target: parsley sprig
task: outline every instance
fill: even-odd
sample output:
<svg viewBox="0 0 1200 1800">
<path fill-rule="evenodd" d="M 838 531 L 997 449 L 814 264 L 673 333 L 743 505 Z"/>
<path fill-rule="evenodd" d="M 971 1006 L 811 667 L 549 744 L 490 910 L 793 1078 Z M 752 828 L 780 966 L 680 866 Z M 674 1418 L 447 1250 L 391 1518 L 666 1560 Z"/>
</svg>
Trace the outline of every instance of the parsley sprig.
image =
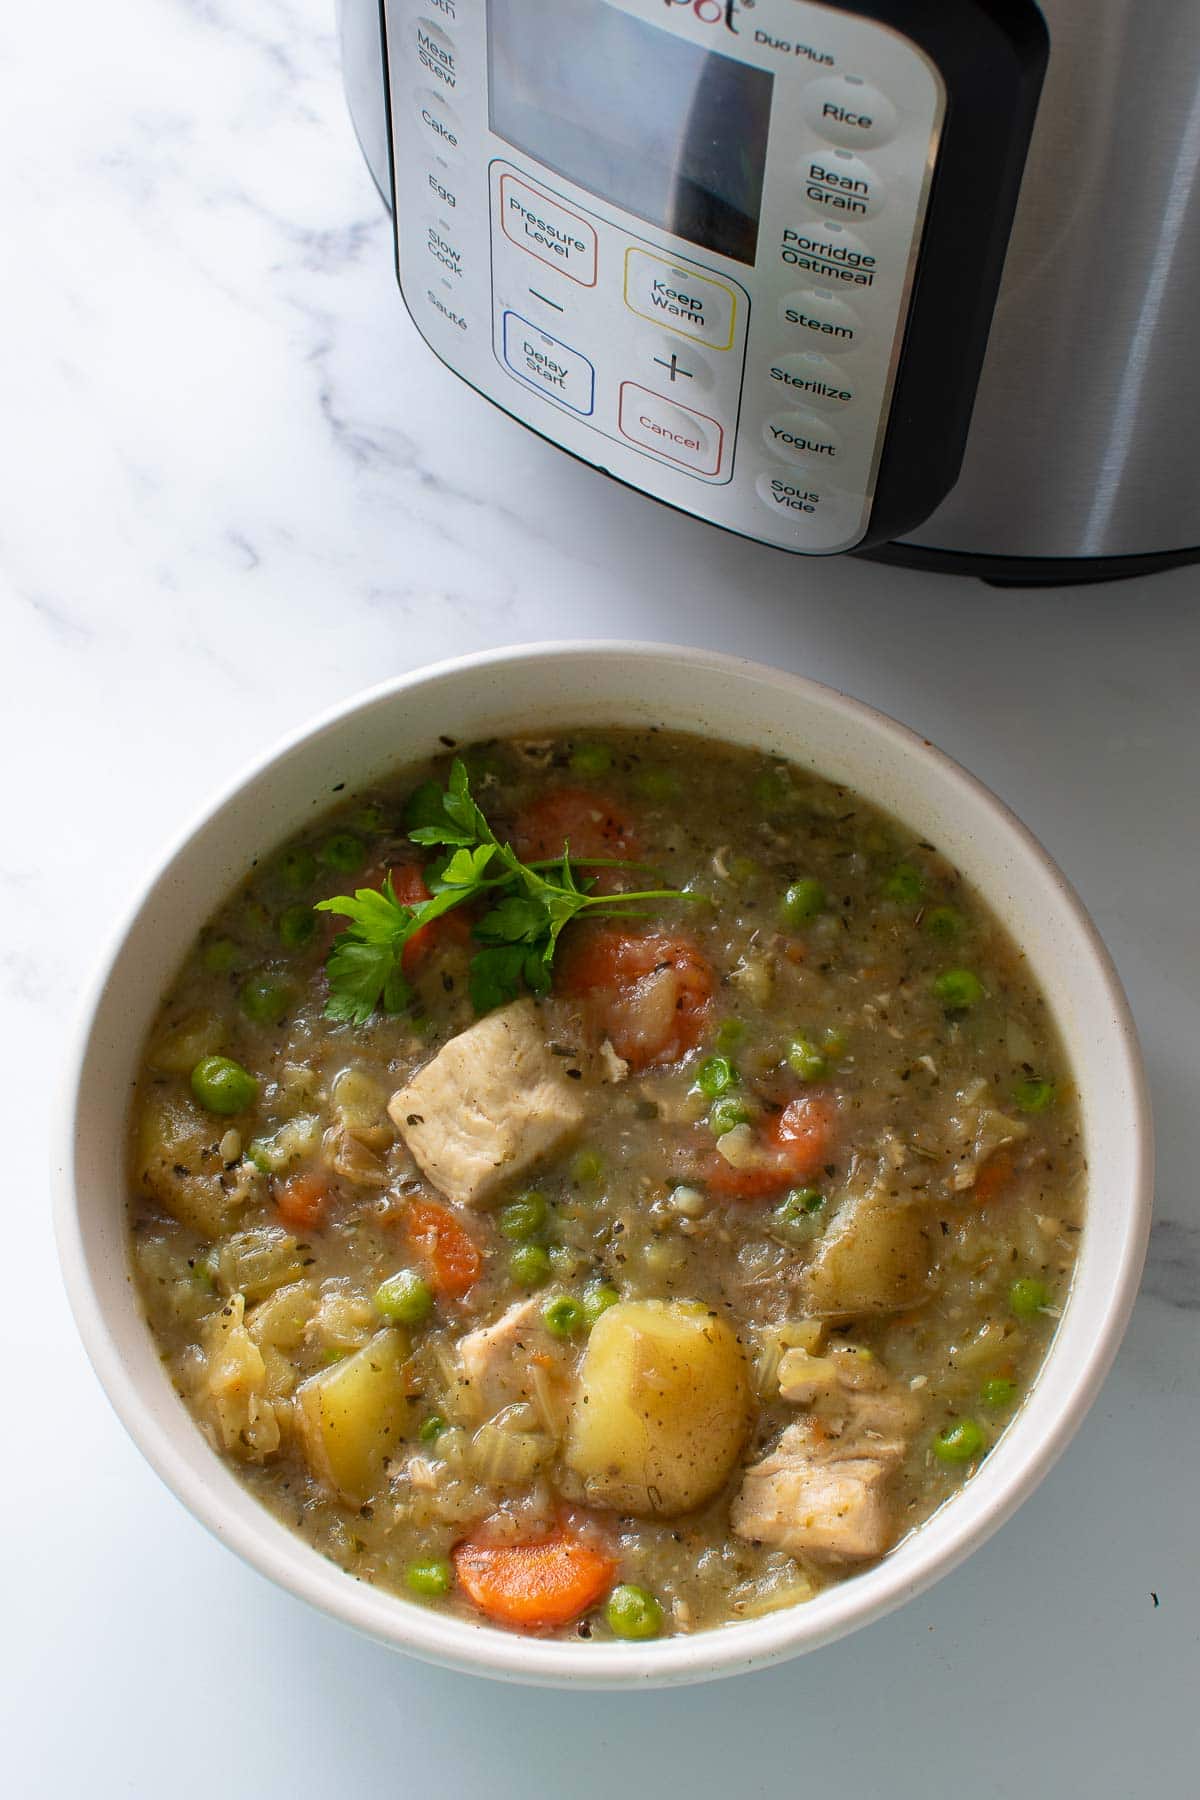
<svg viewBox="0 0 1200 1800">
<path fill-rule="evenodd" d="M 334 943 L 326 962 L 329 992 L 325 1016 L 341 1022 L 364 1024 L 378 1007 L 391 1014 L 405 1009 L 413 995 L 402 966 L 404 949 L 419 931 L 456 907 L 486 897 L 490 905 L 471 925 L 478 946 L 469 967 L 470 997 L 480 1014 L 515 998 L 524 987 L 538 995 L 550 991 L 552 964 L 562 930 L 581 913 L 604 917 L 637 915 L 643 902 L 688 898 L 677 889 L 657 888 L 612 896 L 592 893 L 593 878 L 577 871 L 606 866 L 636 866 L 615 858 L 572 861 L 566 841 L 560 858 L 528 864 L 496 837 L 471 793 L 466 766 L 455 758 L 446 787 L 432 780 L 417 790 L 410 803 L 407 821 L 411 841 L 443 852 L 425 872 L 431 896 L 411 905 L 397 899 L 389 874 L 381 889 L 364 888 L 319 902 L 316 909 L 346 917 L 351 922 Z"/>
</svg>

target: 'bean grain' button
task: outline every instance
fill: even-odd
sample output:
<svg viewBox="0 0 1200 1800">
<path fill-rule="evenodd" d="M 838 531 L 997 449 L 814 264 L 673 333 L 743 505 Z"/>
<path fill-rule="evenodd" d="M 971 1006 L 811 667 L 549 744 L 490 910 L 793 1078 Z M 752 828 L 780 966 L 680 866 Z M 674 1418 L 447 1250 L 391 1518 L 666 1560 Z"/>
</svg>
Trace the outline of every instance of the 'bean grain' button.
<svg viewBox="0 0 1200 1800">
<path fill-rule="evenodd" d="M 824 419 L 811 412 L 794 411 L 776 414 L 766 420 L 763 427 L 763 440 L 780 460 L 794 463 L 835 462 L 840 458 L 842 450 L 842 436 Z"/>
<path fill-rule="evenodd" d="M 801 97 L 801 111 L 806 122 L 830 143 L 851 148 L 871 146 L 886 143 L 896 131 L 897 115 L 894 105 L 876 87 L 852 77 L 825 77 L 807 85 Z"/>
<path fill-rule="evenodd" d="M 843 219 L 862 219 L 874 217 L 884 205 L 885 191 L 881 178 L 859 157 L 844 148 L 805 156 L 801 163 L 803 194 L 808 203 L 828 215 Z"/>
</svg>

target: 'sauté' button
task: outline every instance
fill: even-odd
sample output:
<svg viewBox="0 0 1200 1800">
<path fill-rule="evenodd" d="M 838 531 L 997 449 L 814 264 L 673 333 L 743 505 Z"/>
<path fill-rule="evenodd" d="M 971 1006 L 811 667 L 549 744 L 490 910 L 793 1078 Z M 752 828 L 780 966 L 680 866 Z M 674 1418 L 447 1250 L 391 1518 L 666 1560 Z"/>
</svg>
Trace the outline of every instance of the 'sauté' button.
<svg viewBox="0 0 1200 1800">
<path fill-rule="evenodd" d="M 716 420 L 679 405 L 632 382 L 623 382 L 621 386 L 619 400 L 619 426 L 623 435 L 641 448 L 650 450 L 698 474 L 713 475 L 720 469 L 724 430 Z"/>
</svg>

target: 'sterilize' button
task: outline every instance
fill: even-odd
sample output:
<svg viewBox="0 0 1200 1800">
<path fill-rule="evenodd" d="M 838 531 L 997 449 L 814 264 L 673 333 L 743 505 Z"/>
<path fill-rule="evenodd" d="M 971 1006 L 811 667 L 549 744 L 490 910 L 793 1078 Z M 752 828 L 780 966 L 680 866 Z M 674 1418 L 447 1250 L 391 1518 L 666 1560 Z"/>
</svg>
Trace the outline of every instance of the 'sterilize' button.
<svg viewBox="0 0 1200 1800">
<path fill-rule="evenodd" d="M 737 298 L 733 289 L 709 276 L 632 246 L 625 251 L 625 305 L 640 317 L 647 318 L 674 332 L 704 343 L 716 350 L 728 350 L 734 342 Z"/>
<path fill-rule="evenodd" d="M 594 367 L 586 357 L 513 312 L 507 310 L 503 316 L 503 355 L 508 368 L 520 378 L 585 416 L 592 414 L 594 399 Z"/>
<path fill-rule="evenodd" d="M 847 377 L 840 367 L 817 351 L 795 351 L 776 357 L 769 367 L 768 377 L 794 400 L 832 409 L 848 405 L 855 399 L 857 384 L 855 376 Z"/>
<path fill-rule="evenodd" d="M 623 382 L 620 387 L 619 424 L 622 434 L 641 448 L 648 449 L 699 474 L 712 475 L 719 471 L 724 431 L 716 420 L 679 405 L 632 382 Z"/>
<path fill-rule="evenodd" d="M 500 224 L 505 235 L 522 249 L 586 287 L 595 286 L 597 277 L 597 233 L 589 223 L 556 200 L 506 172 L 501 175 L 499 187 Z"/>
</svg>

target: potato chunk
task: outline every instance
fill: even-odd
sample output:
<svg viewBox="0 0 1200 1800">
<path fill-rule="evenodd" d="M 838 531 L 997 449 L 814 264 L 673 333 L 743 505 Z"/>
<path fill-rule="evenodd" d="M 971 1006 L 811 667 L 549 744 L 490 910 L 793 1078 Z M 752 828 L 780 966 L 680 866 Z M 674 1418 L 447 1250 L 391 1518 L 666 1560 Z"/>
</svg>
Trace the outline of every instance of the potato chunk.
<svg viewBox="0 0 1200 1800">
<path fill-rule="evenodd" d="M 699 1305 L 679 1302 L 629 1301 L 612 1305 L 594 1325 L 581 1368 L 573 1405 L 566 1461 L 583 1482 L 589 1501 L 639 1516 L 672 1516 L 698 1507 L 722 1485 L 742 1449 L 750 1424 L 750 1391 L 745 1355 L 731 1327 Z"/>
<path fill-rule="evenodd" d="M 379 1331 L 361 1350 L 306 1380 L 296 1392 L 296 1418 L 303 1449 L 313 1474 L 336 1491 L 344 1499 L 357 1504 L 367 1499 L 380 1483 L 386 1458 L 411 1426 L 413 1409 L 407 1393 L 406 1366 L 409 1354 L 408 1336 L 397 1327 Z"/>
<path fill-rule="evenodd" d="M 854 1197 L 840 1209 L 806 1275 L 804 1295 L 808 1311 L 827 1317 L 846 1318 L 901 1309 L 926 1298 L 930 1248 L 921 1214 L 910 1204 L 893 1202 L 868 1194 Z"/>
<path fill-rule="evenodd" d="M 227 1232 L 239 1204 L 235 1191 L 222 1186 L 223 1166 L 216 1141 L 222 1133 L 187 1098 L 168 1092 L 150 1094 L 139 1125 L 135 1149 L 135 1176 L 143 1192 L 167 1213 L 202 1238 L 213 1241 Z"/>
</svg>

